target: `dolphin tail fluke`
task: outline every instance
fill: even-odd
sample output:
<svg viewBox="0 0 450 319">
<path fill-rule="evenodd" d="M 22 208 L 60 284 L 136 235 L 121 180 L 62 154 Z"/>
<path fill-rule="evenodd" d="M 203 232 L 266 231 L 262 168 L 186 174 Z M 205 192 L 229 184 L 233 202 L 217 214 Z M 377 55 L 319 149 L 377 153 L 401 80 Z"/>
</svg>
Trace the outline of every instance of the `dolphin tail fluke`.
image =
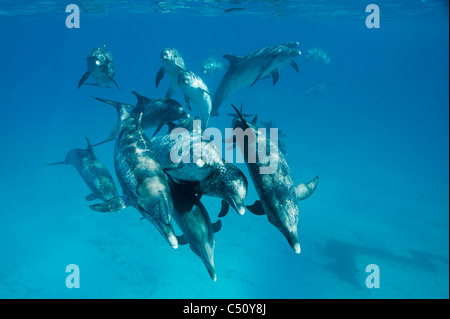
<svg viewBox="0 0 450 319">
<path fill-rule="evenodd" d="M 91 205 L 88 207 L 95 211 L 100 212 L 117 212 L 127 207 L 122 197 L 114 197 L 105 202 L 98 204 Z"/>
<path fill-rule="evenodd" d="M 90 72 L 86 72 L 82 77 L 79 82 L 78 85 L 78 89 L 82 86 L 85 81 L 89 78 L 90 74 Z"/>
<path fill-rule="evenodd" d="M 319 176 L 316 176 L 315 178 L 308 183 L 303 183 L 298 185 L 295 189 L 296 194 L 298 202 L 299 201 L 304 200 L 313 194 L 318 184 L 319 180 Z"/>
</svg>

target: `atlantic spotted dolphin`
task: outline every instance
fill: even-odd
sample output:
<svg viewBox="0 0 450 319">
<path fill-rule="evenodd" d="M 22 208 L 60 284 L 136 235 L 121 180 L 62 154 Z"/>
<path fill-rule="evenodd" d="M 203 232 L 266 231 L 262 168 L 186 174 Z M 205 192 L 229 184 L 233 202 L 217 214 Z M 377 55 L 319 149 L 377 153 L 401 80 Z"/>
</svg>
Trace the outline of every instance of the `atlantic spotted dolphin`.
<svg viewBox="0 0 450 319">
<path fill-rule="evenodd" d="M 307 52 L 305 61 L 308 61 L 309 59 L 322 63 L 326 65 L 330 65 L 330 59 L 329 57 L 322 47 L 312 47 L 314 48 L 310 48 Z"/>
<path fill-rule="evenodd" d="M 219 219 L 216 223 L 212 224 L 210 218 L 206 209 L 189 185 L 178 184 L 169 178 L 169 183 L 174 204 L 174 218 L 177 224 L 183 233 L 183 235 L 177 237 L 179 245 L 183 245 L 189 243 L 191 249 L 203 262 L 212 280 L 216 281 L 216 275 L 214 263 L 214 254 L 215 242 L 214 233 L 220 230 L 221 226 L 221 222 Z"/>
<path fill-rule="evenodd" d="M 210 56 L 203 61 L 201 67 L 201 74 L 204 75 L 209 75 L 214 78 L 215 74 L 221 71 L 225 68 L 224 67 L 223 63 L 217 59 L 214 55 L 214 51 Z"/>
<path fill-rule="evenodd" d="M 168 76 L 170 81 L 170 85 L 165 97 L 169 98 L 177 91 L 178 85 L 178 72 L 185 70 L 185 63 L 179 51 L 173 48 L 164 48 L 161 52 L 160 57 L 162 65 L 157 74 L 155 82 L 157 88 L 161 80 L 166 73 Z"/>
<path fill-rule="evenodd" d="M 106 48 L 106 44 L 102 47 L 92 49 L 88 55 L 87 59 L 88 69 L 79 81 L 78 90 L 91 75 L 97 82 L 97 84 L 93 84 L 103 87 L 107 87 L 111 81 L 115 84 L 118 89 L 121 90 L 114 79 L 115 69 L 112 55 Z"/>
<path fill-rule="evenodd" d="M 182 105 L 176 101 L 170 98 L 165 98 L 151 99 L 144 96 L 135 91 L 131 92 L 137 97 L 137 101 L 136 108 L 143 108 L 143 114 L 140 127 L 144 130 L 156 127 L 153 136 L 157 134 L 165 124 L 170 124 L 169 128 L 172 126 L 174 121 L 180 121 L 189 118 L 189 114 L 184 109 Z M 96 146 L 116 139 L 118 131 L 118 125 L 116 125 L 110 132 L 107 138 L 101 142 L 93 145 Z M 127 107 L 134 108 L 130 105 L 127 105 Z"/>
<path fill-rule="evenodd" d="M 142 129 L 146 129 L 154 127 L 157 127 L 153 135 L 156 135 L 164 125 L 170 122 L 181 120 L 189 118 L 189 114 L 185 111 L 182 105 L 173 99 L 167 98 L 150 99 L 140 94 L 135 91 L 131 92 L 136 96 L 138 101 L 136 107 L 144 109 L 141 125 Z"/>
<path fill-rule="evenodd" d="M 46 164 L 47 165 L 62 165 L 62 164 L 74 166 L 92 193 L 86 196 L 86 201 L 92 201 L 98 199 L 104 201 L 104 206 L 108 208 L 108 211 L 118 211 L 127 207 L 126 206 L 123 200 L 119 195 L 114 181 L 106 166 L 95 156 L 92 146 L 88 138 L 86 138 L 88 145 L 87 149 L 74 149 L 68 152 L 64 161 Z M 90 208 L 97 211 L 96 205 L 91 205 Z"/>
<path fill-rule="evenodd" d="M 128 206 L 133 206 L 141 213 L 143 217 L 151 222 L 169 242 L 172 248 L 177 248 L 178 244 L 172 227 L 171 220 L 173 209 L 173 204 L 168 183 L 164 172 L 157 158 L 150 141 L 140 126 L 143 112 L 142 108 L 135 108 L 130 111 L 127 110 L 127 105 L 122 103 L 98 98 L 94 98 L 98 100 L 114 106 L 118 112 L 119 122 L 119 129 L 115 143 L 114 158 L 114 163 L 116 174 L 126 198 L 126 202 Z M 100 209 L 107 209 L 100 204 Z"/>
<path fill-rule="evenodd" d="M 226 163 L 226 161 L 220 158 L 220 151 L 215 144 L 208 141 L 203 141 L 201 145 L 206 162 L 199 162 L 204 165 L 193 165 L 189 168 L 189 163 L 185 164 L 182 162 L 176 169 L 167 171 L 171 176 L 175 175 L 178 180 L 182 180 L 186 184 L 187 181 L 196 181 L 190 184 L 196 194 L 210 196 L 222 199 L 222 208 L 219 217 L 222 217 L 226 215 L 230 206 L 243 216 L 245 209 L 244 201 L 247 195 L 248 182 L 242 171 L 232 163 Z M 186 129 L 195 141 L 200 136 L 201 132 L 199 120 L 188 118 L 181 121 L 176 125 L 171 125 L 171 131 L 177 128 L 181 128 Z M 157 154 L 160 154 L 162 163 L 168 161 L 168 154 L 170 147 L 176 146 L 174 142 L 170 142 L 170 134 L 166 137 L 158 137 L 153 140 Z M 189 146 L 189 153 L 192 154 L 194 147 Z M 187 156 L 183 158 L 187 160 Z"/>
<path fill-rule="evenodd" d="M 199 182 L 194 188 L 198 194 L 221 198 L 222 200 L 222 208 L 219 217 L 222 217 L 226 215 L 230 206 L 242 216 L 245 212 L 245 208 L 244 201 L 247 195 L 248 186 L 248 182 L 243 172 L 232 163 L 224 163 L 216 167 L 209 176 Z"/>
<path fill-rule="evenodd" d="M 191 110 L 190 101 L 191 101 L 197 106 L 199 110 L 201 115 L 202 125 L 202 131 L 207 127 L 209 120 L 212 106 L 211 95 L 206 85 L 199 75 L 197 75 L 191 71 L 181 71 L 178 75 L 178 84 L 182 90 L 184 95 L 186 104 L 189 110 Z"/>
<path fill-rule="evenodd" d="M 161 164 L 167 171 L 170 176 L 178 180 L 189 181 L 200 181 L 209 176 L 216 167 L 222 164 L 221 152 L 215 143 L 211 141 L 204 141 L 201 135 L 183 128 L 177 128 L 181 131 L 174 130 L 169 134 L 152 138 L 151 142 L 154 148 L 156 154 Z"/>
<path fill-rule="evenodd" d="M 279 72 L 286 64 L 290 63 L 298 73 L 298 66 L 293 59 L 302 53 L 297 49 L 299 42 L 288 42 L 281 45 L 267 47 L 250 54 L 244 57 L 240 57 L 229 54 L 223 56 L 229 61 L 229 67 L 216 90 L 213 100 L 211 116 L 217 116 L 220 105 L 232 94 L 238 90 L 246 86 L 252 86 L 260 79 L 272 76 L 273 84 L 276 84 L 279 78 Z"/>
<path fill-rule="evenodd" d="M 261 215 L 266 214 L 269 221 L 272 224 L 285 236 L 291 247 L 296 253 L 300 253 L 300 247 L 297 228 L 298 226 L 299 210 L 297 202 L 310 196 L 316 188 L 318 183 L 318 177 L 315 177 L 310 183 L 294 186 L 289 167 L 282 153 L 265 135 L 255 124 L 247 122 L 240 114 L 238 110 L 233 106 L 236 112 L 240 116 L 233 120 L 233 129 L 239 128 L 251 135 L 246 139 L 239 139 L 238 143 L 245 160 L 252 179 L 260 199 L 252 205 L 247 207 L 249 211 L 257 215 Z M 263 162 L 257 157 L 255 161 L 249 162 L 249 151 L 254 151 L 259 155 L 259 148 L 268 143 L 270 147 L 269 161 Z M 262 168 L 266 168 L 273 162 L 279 163 L 273 173 L 262 174 Z M 267 146 L 264 147 L 267 152 Z"/>
</svg>

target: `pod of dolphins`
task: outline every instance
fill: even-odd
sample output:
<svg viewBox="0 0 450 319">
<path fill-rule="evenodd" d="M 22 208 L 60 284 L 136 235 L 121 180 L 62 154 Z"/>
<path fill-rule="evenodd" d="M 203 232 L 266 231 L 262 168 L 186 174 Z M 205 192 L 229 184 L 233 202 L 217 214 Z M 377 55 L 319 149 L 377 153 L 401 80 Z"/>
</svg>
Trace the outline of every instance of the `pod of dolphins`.
<svg viewBox="0 0 450 319">
<path fill-rule="evenodd" d="M 244 173 L 235 165 L 224 160 L 219 149 L 215 143 L 202 137 L 201 133 L 208 125 L 210 117 L 219 115 L 218 109 L 232 94 L 246 86 L 251 87 L 262 78 L 272 78 L 275 85 L 278 81 L 280 70 L 289 63 L 298 73 L 298 65 L 293 59 L 301 54 L 298 42 L 288 42 L 280 45 L 267 47 L 243 57 L 228 54 L 223 57 L 229 61 L 229 66 L 213 96 L 201 77 L 186 68 L 181 54 L 174 48 L 163 48 L 160 57 L 162 65 L 156 76 L 156 88 L 166 75 L 170 83 L 164 98 L 151 99 L 133 91 L 137 99 L 136 105 L 129 104 L 97 97 L 93 98 L 113 107 L 117 113 L 117 124 L 103 142 L 92 145 L 87 137 L 87 149 L 74 149 L 68 152 L 65 160 L 47 165 L 73 165 L 91 191 L 85 200 L 92 201 L 98 199 L 102 202 L 88 206 L 93 210 L 100 212 L 117 212 L 131 206 L 140 212 L 142 218 L 150 221 L 174 250 L 180 245 L 189 244 L 191 249 L 203 262 L 212 280 L 217 279 L 214 263 L 215 233 L 222 228 L 221 218 L 227 215 L 230 206 L 241 216 L 247 210 L 256 215 L 266 215 L 269 222 L 283 234 L 294 251 L 300 254 L 300 245 L 298 235 L 299 201 L 308 198 L 315 190 L 318 184 L 318 176 L 308 183 L 294 184 L 283 150 L 277 147 L 267 135 L 258 129 L 257 123 L 269 128 L 274 122 L 257 122 L 257 115 L 251 122 L 246 119 L 251 116 L 233 106 L 232 129 L 249 130 L 256 138 L 226 141 L 240 148 L 259 199 L 251 205 L 244 204 L 248 189 L 248 182 Z M 91 85 L 106 87 L 112 82 L 120 90 L 114 79 L 115 72 L 112 55 L 105 46 L 91 50 L 87 59 L 88 69 L 79 82 L 79 89 L 90 76 L 97 82 Z M 114 169 L 122 190 L 121 196 L 107 167 L 94 154 L 93 147 L 108 141 L 115 141 L 114 152 Z M 247 160 L 249 149 L 256 150 L 263 144 L 270 147 L 270 159 L 279 163 L 273 174 L 261 174 L 261 168 L 268 166 L 267 162 Z M 207 210 L 201 201 L 202 195 L 220 198 L 222 202 L 218 220 L 213 223 Z M 183 92 L 187 109 L 191 110 L 190 101 L 197 106 L 201 117 L 200 124 L 186 112 L 181 104 L 171 98 L 179 88 Z M 223 67 L 212 55 L 207 61 L 208 67 L 202 68 L 202 75 L 219 72 Z M 175 161 L 171 151 L 180 140 L 171 138 L 175 129 L 183 129 L 182 147 Z M 201 145 L 202 157 L 192 161 L 193 145 Z M 167 134 L 155 136 L 165 124 L 170 128 Z M 172 223 L 172 216 L 181 231 L 182 235 L 176 235 Z M 148 137 L 144 130 L 156 128 L 152 138 Z"/>
</svg>

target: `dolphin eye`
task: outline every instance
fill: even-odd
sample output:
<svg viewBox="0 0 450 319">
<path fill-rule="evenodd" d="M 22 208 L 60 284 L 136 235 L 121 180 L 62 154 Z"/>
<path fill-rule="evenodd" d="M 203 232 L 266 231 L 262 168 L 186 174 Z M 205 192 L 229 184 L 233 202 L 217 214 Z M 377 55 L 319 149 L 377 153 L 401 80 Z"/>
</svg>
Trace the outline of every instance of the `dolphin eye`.
<svg viewBox="0 0 450 319">
<path fill-rule="evenodd" d="M 101 64 L 100 60 L 96 60 L 95 63 L 96 65 L 100 65 Z"/>
</svg>

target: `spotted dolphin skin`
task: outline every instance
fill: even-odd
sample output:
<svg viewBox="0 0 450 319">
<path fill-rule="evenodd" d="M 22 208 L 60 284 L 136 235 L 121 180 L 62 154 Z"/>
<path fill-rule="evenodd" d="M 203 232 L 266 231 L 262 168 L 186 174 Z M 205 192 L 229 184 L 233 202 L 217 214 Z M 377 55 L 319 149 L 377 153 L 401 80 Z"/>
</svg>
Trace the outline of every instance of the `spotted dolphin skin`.
<svg viewBox="0 0 450 319">
<path fill-rule="evenodd" d="M 69 151 L 64 161 L 46 164 L 47 165 L 60 165 L 62 164 L 74 166 L 91 191 L 92 193 L 86 196 L 86 200 L 91 201 L 97 199 L 101 199 L 104 203 L 100 205 L 108 208 L 108 211 L 117 211 L 126 208 L 124 201 L 119 195 L 114 181 L 110 173 L 104 164 L 96 158 L 91 144 L 88 138 L 86 138 L 88 145 L 87 149 L 74 149 Z M 97 211 L 104 211 L 102 210 L 98 210 L 96 205 L 91 205 L 90 208 Z"/>
<path fill-rule="evenodd" d="M 268 77 L 272 77 L 274 86 L 279 78 L 279 72 L 286 64 L 290 63 L 298 73 L 298 66 L 293 59 L 302 53 L 297 49 L 299 42 L 288 42 L 281 45 L 267 47 L 243 57 L 239 57 L 234 55 L 228 54 L 223 56 L 229 61 L 229 68 L 218 86 L 213 99 L 211 116 L 218 116 L 218 110 L 222 103 L 233 93 L 246 86 L 252 86 L 260 79 Z"/>
<path fill-rule="evenodd" d="M 210 175 L 217 166 L 223 165 L 220 151 L 214 142 L 203 140 L 201 135 L 190 132 L 186 129 L 183 129 L 179 132 L 173 131 L 169 134 L 152 138 L 151 142 L 154 147 L 155 152 L 162 166 L 167 170 L 167 174 L 178 180 L 189 181 L 200 181 Z"/>
<path fill-rule="evenodd" d="M 276 146 L 270 145 L 270 161 L 274 160 L 278 163 L 276 171 L 271 174 L 261 174 L 260 168 L 267 167 L 268 163 L 262 163 L 258 158 L 252 163 L 248 161 L 248 150 L 256 150 L 257 154 L 259 145 L 266 143 L 272 144 L 267 138 L 262 131 L 259 131 L 255 124 L 247 122 L 240 114 L 238 110 L 233 106 L 236 112 L 240 116 L 233 120 L 233 129 L 240 128 L 245 131 L 249 129 L 253 136 L 248 138 L 246 143 L 243 138 L 239 146 L 243 155 L 260 200 L 256 201 L 253 205 L 247 207 L 249 211 L 257 215 L 261 215 L 266 214 L 269 221 L 272 224 L 285 236 L 291 247 L 296 253 L 300 253 L 300 246 L 297 229 L 298 225 L 299 211 L 297 202 L 310 196 L 316 188 L 318 183 L 318 176 L 308 183 L 295 186 L 292 179 L 289 167 L 282 153 Z"/>
<path fill-rule="evenodd" d="M 248 186 L 248 182 L 243 172 L 232 163 L 225 163 L 219 166 L 205 179 L 199 182 L 198 186 L 198 194 L 221 198 L 223 199 L 222 204 L 222 209 L 218 217 L 222 217 L 226 215 L 230 205 L 239 215 L 244 215 L 245 209 L 244 201 L 247 195 Z"/>
<path fill-rule="evenodd" d="M 155 80 L 156 88 L 158 87 L 161 80 L 166 73 L 170 81 L 170 85 L 165 97 L 169 98 L 177 91 L 178 87 L 178 72 L 185 70 L 185 63 L 179 51 L 173 48 L 167 47 L 169 48 L 164 48 L 161 52 L 160 57 L 162 65 L 157 74 Z"/>
<path fill-rule="evenodd" d="M 157 134 L 165 124 L 174 125 L 173 121 L 181 121 L 189 118 L 189 114 L 184 109 L 182 105 L 173 99 L 167 98 L 151 99 L 144 96 L 135 91 L 131 92 L 137 97 L 137 103 L 136 108 L 143 108 L 143 114 L 140 127 L 144 130 L 151 128 L 156 127 L 153 136 Z M 107 138 L 99 143 L 92 145 L 96 146 L 116 139 L 118 131 L 117 124 L 110 132 Z M 133 108 L 130 104 L 126 106 Z"/>
<path fill-rule="evenodd" d="M 137 97 L 137 103 L 136 107 L 138 108 L 142 107 L 144 110 L 141 125 L 142 129 L 157 127 L 153 135 L 156 135 L 160 130 L 164 124 L 171 122 L 185 119 L 189 118 L 189 114 L 185 111 L 182 105 L 173 99 L 167 98 L 150 99 L 140 94 L 135 91 L 131 92 Z"/>
<path fill-rule="evenodd" d="M 220 230 L 221 226 L 221 222 L 219 219 L 216 223 L 212 224 L 210 218 L 206 209 L 194 192 L 190 185 L 176 184 L 173 180 L 169 178 L 169 183 L 174 204 L 174 218 L 177 224 L 183 233 L 183 235 L 177 237 L 179 245 L 183 245 L 189 243 L 191 249 L 203 262 L 212 280 L 216 281 L 217 278 L 214 263 L 214 254 L 215 242 L 214 233 Z"/>
<path fill-rule="evenodd" d="M 103 87 L 107 87 L 110 82 L 113 82 L 120 91 L 120 89 L 114 79 L 115 69 L 112 54 L 106 49 L 106 45 L 103 47 L 95 48 L 91 50 L 87 58 L 88 69 L 85 73 L 80 80 L 78 85 L 78 89 L 82 86 L 87 79 L 91 76 L 97 81 L 97 84 L 89 84 L 92 85 L 97 85 Z"/>
<path fill-rule="evenodd" d="M 119 129 L 115 143 L 114 158 L 114 163 L 116 174 L 127 200 L 127 204 L 134 207 L 141 213 L 143 217 L 151 222 L 168 241 L 173 248 L 177 248 L 178 244 L 172 227 L 171 220 L 173 209 L 173 204 L 168 183 L 164 172 L 157 158 L 150 141 L 143 131 L 140 126 L 143 110 L 142 108 L 135 108 L 131 111 L 127 111 L 127 105 L 122 103 L 98 98 L 95 99 L 114 106 L 118 112 L 119 120 Z"/>
<path fill-rule="evenodd" d="M 191 71 L 183 71 L 178 73 L 178 83 L 183 92 L 185 99 L 186 105 L 191 111 L 190 100 L 197 106 L 199 110 L 201 115 L 202 125 L 202 131 L 207 127 L 209 120 L 212 106 L 211 95 L 205 83 L 201 78 Z"/>
</svg>

